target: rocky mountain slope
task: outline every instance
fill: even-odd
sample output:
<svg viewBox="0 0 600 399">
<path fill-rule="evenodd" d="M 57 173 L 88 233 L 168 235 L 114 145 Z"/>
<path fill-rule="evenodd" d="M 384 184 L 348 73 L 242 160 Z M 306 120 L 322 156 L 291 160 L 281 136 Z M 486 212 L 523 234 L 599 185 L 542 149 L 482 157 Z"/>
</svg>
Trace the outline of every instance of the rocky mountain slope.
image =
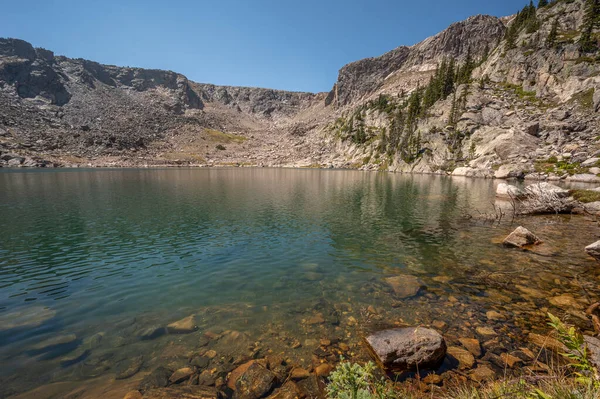
<svg viewBox="0 0 600 399">
<path fill-rule="evenodd" d="M 59 56 L 18 39 L 0 39 L 0 164 L 5 166 L 100 165 L 228 165 L 325 166 L 493 177 L 527 176 L 537 178 L 594 180 L 598 171 L 593 160 L 600 148 L 596 143 L 600 100 L 597 52 L 582 51 L 579 43 L 586 24 L 585 0 L 559 0 L 538 9 L 527 7 L 517 16 L 502 18 L 479 15 L 451 25 L 448 29 L 413 46 L 397 48 L 381 56 L 357 61 L 343 67 L 330 93 L 295 93 L 266 89 L 219 86 L 192 82 L 182 75 L 173 72 L 111 66 Z M 441 92 L 431 84 L 441 82 L 438 67 L 452 64 L 452 77 Z M 597 27 L 592 27 L 592 39 L 598 40 Z"/>
</svg>

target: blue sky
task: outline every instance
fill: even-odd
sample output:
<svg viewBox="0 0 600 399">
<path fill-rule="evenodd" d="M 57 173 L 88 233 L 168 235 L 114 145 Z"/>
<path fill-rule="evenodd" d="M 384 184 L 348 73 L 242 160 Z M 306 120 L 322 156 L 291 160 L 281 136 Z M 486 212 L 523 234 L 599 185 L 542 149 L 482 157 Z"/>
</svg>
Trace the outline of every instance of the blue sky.
<svg viewBox="0 0 600 399">
<path fill-rule="evenodd" d="M 470 0 L 429 0 L 425 1 L 385 0 L 223 0 L 203 1 L 111 0 L 97 1 L 75 0 L 42 0 L 22 1 L 0 0 L 0 37 L 15 37 L 29 41 L 35 46 L 53 50 L 56 54 L 88 59 L 108 64 L 174 70 L 197 82 L 317 92 L 330 90 L 336 79 L 338 70 L 345 64 L 366 57 L 377 56 L 398 46 L 414 44 L 444 29 L 450 24 L 475 14 L 510 15 L 525 6 L 526 0 L 502 0 L 492 1 Z"/>
</svg>

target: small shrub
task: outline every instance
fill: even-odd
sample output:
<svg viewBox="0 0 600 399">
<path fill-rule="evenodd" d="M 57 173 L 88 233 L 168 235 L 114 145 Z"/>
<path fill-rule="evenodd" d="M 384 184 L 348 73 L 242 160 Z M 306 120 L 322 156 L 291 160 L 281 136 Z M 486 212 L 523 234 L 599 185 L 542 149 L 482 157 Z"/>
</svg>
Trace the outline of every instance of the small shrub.
<svg viewBox="0 0 600 399">
<path fill-rule="evenodd" d="M 597 372 L 589 360 L 587 350 L 583 336 L 572 326 L 567 326 L 559 319 L 550 313 L 547 314 L 550 319 L 549 325 L 558 333 L 559 339 L 567 348 L 569 352 L 561 354 L 570 361 L 570 366 L 576 370 L 575 375 L 577 376 L 576 381 L 584 385 L 593 386 L 597 388 L 600 387 L 600 382 L 595 378 Z"/>
<path fill-rule="evenodd" d="M 221 144 L 218 144 L 216 147 L 217 150 L 221 150 L 222 151 L 226 150 L 226 147 Z"/>
<path fill-rule="evenodd" d="M 390 399 L 395 397 L 393 390 L 386 384 L 384 379 L 378 379 L 374 374 L 376 366 L 373 362 L 369 362 L 364 365 L 350 363 L 342 360 L 331 374 L 329 378 L 330 382 L 327 386 L 327 398 L 332 399 Z"/>
</svg>

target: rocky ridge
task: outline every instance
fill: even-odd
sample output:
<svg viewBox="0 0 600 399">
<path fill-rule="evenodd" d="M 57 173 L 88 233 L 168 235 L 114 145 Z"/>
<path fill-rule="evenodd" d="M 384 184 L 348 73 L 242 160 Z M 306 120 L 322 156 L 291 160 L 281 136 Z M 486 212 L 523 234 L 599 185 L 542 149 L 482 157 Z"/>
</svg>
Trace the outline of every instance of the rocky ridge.
<svg viewBox="0 0 600 399">
<path fill-rule="evenodd" d="M 331 93 L 296 93 L 266 89 L 220 86 L 192 82 L 175 72 L 116 67 L 59 56 L 18 39 L 0 39 L 0 164 L 6 166 L 81 166 L 204 165 L 340 167 L 495 178 L 523 178 L 598 182 L 599 167 L 592 161 L 600 151 L 596 142 L 600 101 L 598 67 L 593 56 L 581 53 L 577 44 L 584 18 L 583 0 L 554 2 L 536 11 L 537 30 L 519 30 L 515 48 L 508 48 L 505 36 L 515 17 L 500 18 L 479 15 L 451 25 L 448 29 L 411 47 L 401 46 L 379 57 L 357 61 L 342 67 Z M 413 132 L 404 135 L 400 144 L 391 145 L 386 142 L 395 114 L 411 93 L 428 82 L 441 60 L 452 58 L 459 65 L 469 59 L 478 61 L 469 83 L 456 85 L 453 95 L 437 102 L 418 121 Z M 365 141 L 354 142 L 342 130 L 357 115 L 368 133 Z M 555 20 L 559 26 L 557 43 L 550 46 L 545 42 Z M 401 155 L 409 142 L 414 156 Z M 383 108 L 375 105 L 383 97 L 388 105 Z"/>
</svg>

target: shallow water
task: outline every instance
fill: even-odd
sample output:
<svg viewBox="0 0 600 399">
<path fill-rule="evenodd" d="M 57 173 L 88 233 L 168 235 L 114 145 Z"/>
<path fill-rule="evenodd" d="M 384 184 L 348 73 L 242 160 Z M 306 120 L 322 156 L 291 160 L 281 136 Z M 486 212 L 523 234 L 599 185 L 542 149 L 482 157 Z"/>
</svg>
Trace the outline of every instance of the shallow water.
<svg viewBox="0 0 600 399">
<path fill-rule="evenodd" d="M 114 373 L 133 357 L 142 356 L 141 373 L 164 363 L 173 367 L 184 364 L 192 353 L 210 348 L 235 357 L 279 352 L 298 364 L 309 364 L 320 338 L 342 341 L 351 345 L 346 357 L 365 356 L 359 341 L 366 332 L 392 325 L 438 323 L 450 343 L 459 336 L 488 340 L 475 330 L 480 325 L 496 329 L 498 347 L 491 345 L 489 351 L 503 352 L 527 345 L 527 333 L 546 331 L 545 311 L 567 316 L 583 328 L 590 328 L 580 308 L 554 306 L 548 299 L 566 293 L 583 305 L 599 297 L 600 267 L 583 252 L 583 247 L 597 239 L 598 224 L 579 216 L 528 217 L 517 221 L 545 240 L 535 253 L 503 248 L 497 243 L 515 227 L 507 217 L 500 223 L 487 223 L 479 213 L 491 213 L 496 183 L 486 180 L 325 170 L 247 169 L 129 170 L 67 170 L 0 172 L 0 397 L 4 397 L 55 381 L 82 380 Z M 161 326 L 196 313 L 200 331 L 183 335 L 166 335 L 150 340 L 140 340 L 143 331 L 153 326 Z M 418 276 L 424 288 L 415 297 L 399 298 L 384 279 L 398 275 Z M 42 340 L 75 333 L 73 342 L 40 351 L 34 347 Z M 490 320 L 485 314 L 492 309 L 502 314 L 505 320 Z M 207 344 L 200 337 L 207 332 L 223 335 Z"/>
</svg>

